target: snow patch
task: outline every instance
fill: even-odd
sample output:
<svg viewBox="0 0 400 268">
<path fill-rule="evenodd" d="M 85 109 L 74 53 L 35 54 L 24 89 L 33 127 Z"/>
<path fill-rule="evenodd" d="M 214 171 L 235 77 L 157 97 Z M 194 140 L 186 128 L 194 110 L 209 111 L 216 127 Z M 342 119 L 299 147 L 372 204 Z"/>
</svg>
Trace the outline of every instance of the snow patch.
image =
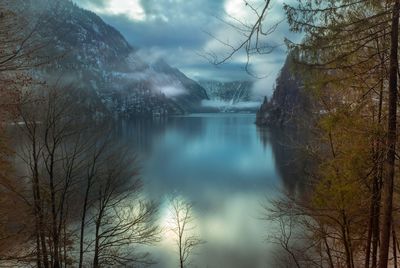
<svg viewBox="0 0 400 268">
<path fill-rule="evenodd" d="M 233 103 L 229 101 L 217 100 L 203 100 L 202 102 L 202 106 L 204 107 L 217 108 L 222 110 L 227 109 L 258 109 L 258 108 L 261 104 L 261 103 L 257 101 L 241 102 Z"/>
</svg>

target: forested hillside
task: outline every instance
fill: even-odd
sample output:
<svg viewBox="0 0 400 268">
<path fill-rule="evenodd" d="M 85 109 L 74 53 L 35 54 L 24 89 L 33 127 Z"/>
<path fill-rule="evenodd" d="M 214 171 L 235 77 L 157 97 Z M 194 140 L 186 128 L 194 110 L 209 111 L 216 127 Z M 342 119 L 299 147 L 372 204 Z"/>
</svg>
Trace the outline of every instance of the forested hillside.
<svg viewBox="0 0 400 268">
<path fill-rule="evenodd" d="M 313 121 L 317 115 L 318 111 L 316 105 L 313 101 L 313 93 L 305 87 L 305 79 L 304 66 L 301 66 L 301 63 L 296 63 L 294 53 L 290 53 L 287 57 L 285 62 L 276 80 L 276 84 L 271 99 L 265 98 L 263 103 L 257 113 L 256 118 L 256 124 L 261 126 L 264 125 L 274 127 L 301 127 Z"/>
<path fill-rule="evenodd" d="M 373 1 L 300 1 L 296 5 L 285 4 L 284 8 L 292 31 L 306 34 L 301 43 L 286 41 L 291 52 L 288 57 L 277 80 L 275 92 L 271 100 L 266 100 L 257 114 L 257 124 L 273 127 L 294 125 L 301 129 L 311 130 L 312 142 L 305 145 L 301 142 L 297 145 L 314 160 L 314 170 L 308 172 L 310 187 L 305 195 L 299 198 L 292 195 L 278 202 L 273 210 L 281 221 L 295 221 L 297 227 L 313 235 L 301 238 L 322 246 L 311 246 L 310 250 L 295 245 L 286 247 L 295 266 L 306 267 L 317 259 L 323 267 L 397 267 L 398 263 L 398 178 L 397 158 L 398 92 L 398 30 L 400 2 L 396 0 L 383 2 Z M 285 232 L 278 241 L 285 241 Z M 295 54 L 296 64 L 290 59 Z M 290 223 L 287 228 L 292 228 Z"/>
<path fill-rule="evenodd" d="M 172 68 L 162 61 L 148 63 L 135 54 L 135 50 L 118 31 L 101 20 L 96 14 L 80 8 L 69 1 L 57 1 L 53 3 L 29 1 L 24 4 L 19 16 L 37 17 L 35 33 L 45 43 L 46 49 L 39 52 L 51 60 L 37 74 L 41 76 L 59 79 L 61 83 L 67 84 L 81 91 L 82 101 L 87 102 L 88 109 L 98 116 L 107 114 L 115 116 L 146 116 L 172 114 L 182 114 L 200 109 L 201 100 L 208 99 L 204 89 L 176 69 Z M 17 10 L 22 8 L 15 3 L 8 6 L 11 8 Z"/>
</svg>

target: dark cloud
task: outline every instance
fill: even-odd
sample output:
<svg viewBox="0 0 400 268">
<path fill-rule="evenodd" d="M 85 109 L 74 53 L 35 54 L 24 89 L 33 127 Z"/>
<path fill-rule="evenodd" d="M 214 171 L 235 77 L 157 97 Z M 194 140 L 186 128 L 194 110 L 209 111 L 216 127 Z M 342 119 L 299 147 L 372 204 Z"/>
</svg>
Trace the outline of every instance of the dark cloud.
<svg viewBox="0 0 400 268">
<path fill-rule="evenodd" d="M 147 15 L 151 18 L 166 18 L 172 22 L 177 22 L 193 24 L 203 23 L 208 20 L 210 15 L 217 15 L 222 13 L 224 9 L 224 1 L 209 0 L 195 1 L 173 0 L 140 0 L 140 2 Z"/>
<path fill-rule="evenodd" d="M 92 5 L 100 7 L 104 7 L 108 1 L 109 0 L 76 0 L 78 1 L 74 1 L 83 6 Z"/>
<path fill-rule="evenodd" d="M 222 40 L 234 44 L 239 43 L 241 37 L 231 28 L 217 19 L 226 17 L 227 7 L 233 9 L 239 16 L 244 15 L 242 19 L 250 21 L 255 18 L 248 15 L 246 7 L 241 0 L 160 0 L 74 0 L 84 8 L 89 8 L 96 12 L 108 23 L 118 29 L 143 57 L 150 59 L 163 58 L 171 65 L 178 68 L 194 79 L 214 79 L 223 81 L 242 80 L 254 79 L 244 71 L 245 63 L 245 55 L 241 53 L 223 65 L 218 67 L 212 65 L 203 57 L 199 56 L 200 51 L 212 51 L 221 57 L 229 52 L 228 48 L 223 46 L 207 33 L 217 36 Z M 273 84 L 286 56 L 286 47 L 282 45 L 269 54 L 252 59 L 251 66 L 255 74 L 263 75 L 269 74 L 268 78 L 258 83 L 270 94 Z M 283 22 L 274 34 L 268 37 L 268 42 L 275 45 L 283 44 L 284 37 L 292 39 L 299 38 L 290 32 L 287 23 Z M 119 12 L 123 9 L 126 1 L 133 1 L 141 10 L 143 17 L 135 18 L 129 15 L 129 9 L 124 13 Z M 275 21 L 285 18 L 280 0 L 272 7 L 271 14 Z M 118 12 L 111 12 L 107 7 L 112 3 L 120 6 Z"/>
<path fill-rule="evenodd" d="M 156 46 L 166 48 L 171 48 L 182 47 L 196 49 L 200 49 L 208 39 L 208 37 L 199 25 L 179 24 L 175 22 L 173 23 L 169 23 L 160 19 L 156 19 L 151 21 L 137 21 L 133 22 L 130 18 L 124 15 L 116 16 L 118 15 L 103 15 L 102 17 L 105 21 L 118 29 L 134 47 L 149 47 Z"/>
</svg>

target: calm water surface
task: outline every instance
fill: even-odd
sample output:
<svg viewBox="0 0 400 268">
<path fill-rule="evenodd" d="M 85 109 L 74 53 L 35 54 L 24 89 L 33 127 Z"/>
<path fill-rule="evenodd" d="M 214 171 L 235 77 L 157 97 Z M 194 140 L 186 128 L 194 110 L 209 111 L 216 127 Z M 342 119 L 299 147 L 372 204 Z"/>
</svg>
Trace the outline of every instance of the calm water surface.
<svg viewBox="0 0 400 268">
<path fill-rule="evenodd" d="M 277 248 L 266 242 L 266 237 L 274 230 L 270 224 L 260 219 L 262 212 L 261 204 L 278 195 L 280 189 L 291 187 L 292 183 L 283 178 L 285 167 L 279 164 L 277 158 L 284 158 L 283 148 L 274 141 L 274 137 L 268 131 L 257 129 L 254 123 L 255 115 L 227 114 L 201 114 L 178 117 L 172 117 L 164 119 L 145 119 L 122 123 L 117 131 L 120 139 L 127 143 L 130 148 L 138 154 L 141 170 L 141 176 L 145 185 L 145 192 L 150 198 L 161 200 L 160 221 L 168 227 L 166 198 L 171 195 L 180 195 L 186 200 L 194 203 L 193 211 L 198 233 L 207 243 L 199 247 L 192 259 L 191 267 L 241 268 L 274 267 Z M 150 250 L 158 264 L 154 267 L 177 267 L 177 255 L 172 235 L 166 234 L 158 246 Z"/>
</svg>

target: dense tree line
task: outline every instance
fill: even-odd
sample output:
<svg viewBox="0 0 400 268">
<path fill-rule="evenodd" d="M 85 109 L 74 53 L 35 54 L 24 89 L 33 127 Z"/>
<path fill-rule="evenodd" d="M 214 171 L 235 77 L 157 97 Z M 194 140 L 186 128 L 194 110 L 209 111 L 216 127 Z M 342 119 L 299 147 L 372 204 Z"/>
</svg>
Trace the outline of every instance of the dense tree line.
<svg viewBox="0 0 400 268">
<path fill-rule="evenodd" d="M 397 144 L 398 136 L 398 47 L 399 1 L 379 1 L 356 0 L 352 1 L 299 1 L 295 4 L 284 6 L 292 31 L 305 33 L 302 43 L 287 42 L 291 55 L 295 55 L 296 70 L 301 70 L 305 89 L 314 102 L 313 120 L 308 121 L 307 129 L 313 121 L 313 146 L 306 148 L 317 164 L 312 173 L 308 175 L 311 183 L 306 195 L 295 196 L 291 195 L 276 202 L 273 208 L 267 208 L 269 219 L 277 222 L 282 235 L 275 238 L 287 251 L 291 263 L 298 267 L 397 267 L 399 250 L 398 243 L 398 154 Z M 289 235 L 296 230 L 304 235 Z"/>
</svg>

